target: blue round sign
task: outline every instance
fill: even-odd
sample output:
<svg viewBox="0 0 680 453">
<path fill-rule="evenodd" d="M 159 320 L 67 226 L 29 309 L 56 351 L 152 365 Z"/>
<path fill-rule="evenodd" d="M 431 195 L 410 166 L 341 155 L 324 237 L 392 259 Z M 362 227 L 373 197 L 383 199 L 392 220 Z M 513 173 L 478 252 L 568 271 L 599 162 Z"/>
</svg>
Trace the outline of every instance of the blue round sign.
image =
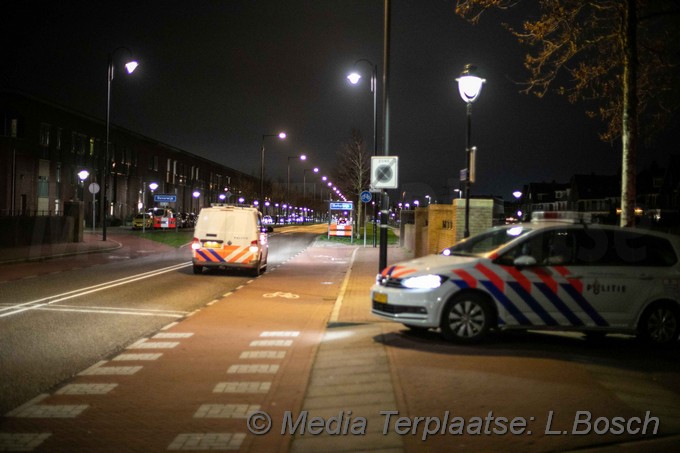
<svg viewBox="0 0 680 453">
<path fill-rule="evenodd" d="M 372 200 L 372 196 L 371 192 L 367 191 L 362 191 L 360 195 L 360 198 L 362 202 L 367 203 L 371 201 Z"/>
</svg>

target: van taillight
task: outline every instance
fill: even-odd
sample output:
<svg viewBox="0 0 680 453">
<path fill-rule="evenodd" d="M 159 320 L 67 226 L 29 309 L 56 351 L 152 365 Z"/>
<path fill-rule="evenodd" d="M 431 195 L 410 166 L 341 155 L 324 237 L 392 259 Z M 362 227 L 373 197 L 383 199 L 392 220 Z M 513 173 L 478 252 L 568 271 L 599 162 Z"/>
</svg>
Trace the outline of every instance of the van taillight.
<svg viewBox="0 0 680 453">
<path fill-rule="evenodd" d="M 256 240 L 252 241 L 250 247 L 249 246 L 249 251 L 252 253 L 257 253 L 259 250 L 258 242 L 259 241 Z"/>
<path fill-rule="evenodd" d="M 201 248 L 201 244 L 198 238 L 193 238 L 193 240 L 191 244 L 191 248 L 194 250 L 197 250 Z"/>
</svg>

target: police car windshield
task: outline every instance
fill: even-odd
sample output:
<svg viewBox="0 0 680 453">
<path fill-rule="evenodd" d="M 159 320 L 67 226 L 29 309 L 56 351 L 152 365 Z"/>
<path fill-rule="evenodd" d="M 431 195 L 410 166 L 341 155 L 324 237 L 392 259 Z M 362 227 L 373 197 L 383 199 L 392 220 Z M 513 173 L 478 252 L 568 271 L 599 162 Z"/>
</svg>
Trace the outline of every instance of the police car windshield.
<svg viewBox="0 0 680 453">
<path fill-rule="evenodd" d="M 531 228 L 516 225 L 492 229 L 464 240 L 449 248 L 445 249 L 441 252 L 442 255 L 475 256 L 482 255 L 497 249 L 509 242 L 531 231 Z"/>
</svg>

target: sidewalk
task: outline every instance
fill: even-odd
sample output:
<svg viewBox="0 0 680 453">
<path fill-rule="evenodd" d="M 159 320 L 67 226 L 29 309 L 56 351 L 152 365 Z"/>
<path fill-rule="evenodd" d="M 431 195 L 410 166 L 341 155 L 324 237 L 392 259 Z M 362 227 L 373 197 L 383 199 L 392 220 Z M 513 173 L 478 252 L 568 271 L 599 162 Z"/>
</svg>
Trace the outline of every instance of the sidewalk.
<svg viewBox="0 0 680 453">
<path fill-rule="evenodd" d="M 107 236 L 107 241 L 102 240 L 101 232 L 94 233 L 90 230 L 83 233 L 83 242 L 44 244 L 4 248 L 0 249 L 0 265 L 19 262 L 36 261 L 88 253 L 93 253 L 114 250 L 123 247 L 121 243 Z"/>
</svg>

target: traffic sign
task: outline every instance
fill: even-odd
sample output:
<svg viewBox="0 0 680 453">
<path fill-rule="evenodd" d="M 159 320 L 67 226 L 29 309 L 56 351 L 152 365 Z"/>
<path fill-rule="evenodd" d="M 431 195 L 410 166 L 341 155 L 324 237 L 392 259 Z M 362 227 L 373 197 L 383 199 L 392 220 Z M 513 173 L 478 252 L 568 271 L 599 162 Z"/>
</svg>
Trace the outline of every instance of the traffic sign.
<svg viewBox="0 0 680 453">
<path fill-rule="evenodd" d="M 169 203 L 167 202 L 175 203 L 177 200 L 177 196 L 174 194 L 155 194 L 154 197 L 154 201 L 157 202 L 164 202 Z"/>
<path fill-rule="evenodd" d="M 398 156 L 371 156 L 371 187 L 378 189 L 394 189 L 398 187 Z"/>
<path fill-rule="evenodd" d="M 372 200 L 372 196 L 371 192 L 367 191 L 362 191 L 360 197 L 360 198 L 362 202 L 367 203 L 371 201 Z"/>
<path fill-rule="evenodd" d="M 330 210 L 352 210 L 353 208 L 353 202 L 330 202 Z"/>
<path fill-rule="evenodd" d="M 95 183 L 91 183 L 88 187 L 89 192 L 93 194 L 93 195 L 98 193 L 100 189 L 100 188 L 99 184 Z"/>
</svg>

